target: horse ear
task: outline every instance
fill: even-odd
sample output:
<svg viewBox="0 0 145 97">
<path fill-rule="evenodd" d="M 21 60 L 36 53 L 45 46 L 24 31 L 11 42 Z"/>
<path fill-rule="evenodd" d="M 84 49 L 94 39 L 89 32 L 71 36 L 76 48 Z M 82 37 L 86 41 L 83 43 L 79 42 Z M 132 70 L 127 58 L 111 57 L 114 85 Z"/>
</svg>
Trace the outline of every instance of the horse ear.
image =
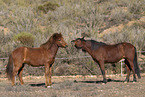
<svg viewBox="0 0 145 97">
<path fill-rule="evenodd" d="M 72 40 L 71 43 L 76 41 L 74 40 Z"/>
<path fill-rule="evenodd" d="M 84 35 L 82 39 L 84 40 L 85 36 Z"/>
<path fill-rule="evenodd" d="M 80 39 L 83 41 L 87 41 L 84 39 L 85 37 L 84 35 L 83 38 Z"/>
<path fill-rule="evenodd" d="M 63 35 L 61 33 L 61 32 L 57 34 Z"/>
<path fill-rule="evenodd" d="M 58 34 L 59 33 L 55 33 L 53 36 L 53 39 L 56 39 Z"/>
<path fill-rule="evenodd" d="M 62 33 L 61 32 L 59 33 L 60 37 L 62 37 Z"/>
</svg>

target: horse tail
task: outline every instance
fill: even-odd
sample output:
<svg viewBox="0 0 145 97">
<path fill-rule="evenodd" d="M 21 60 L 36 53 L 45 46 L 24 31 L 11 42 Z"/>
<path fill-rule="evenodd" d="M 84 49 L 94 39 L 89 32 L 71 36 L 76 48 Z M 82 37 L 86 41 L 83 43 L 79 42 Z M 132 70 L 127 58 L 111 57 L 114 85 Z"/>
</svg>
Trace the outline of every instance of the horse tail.
<svg viewBox="0 0 145 97">
<path fill-rule="evenodd" d="M 12 80 L 13 72 L 13 59 L 11 54 L 9 57 L 9 59 L 8 63 L 6 67 L 6 72 L 8 79 Z"/>
<path fill-rule="evenodd" d="M 140 73 L 139 64 L 138 66 L 137 59 L 137 52 L 135 46 L 134 49 L 135 47 L 135 51 L 134 62 L 133 60 L 135 72 L 137 74 L 138 78 L 141 78 Z"/>
</svg>

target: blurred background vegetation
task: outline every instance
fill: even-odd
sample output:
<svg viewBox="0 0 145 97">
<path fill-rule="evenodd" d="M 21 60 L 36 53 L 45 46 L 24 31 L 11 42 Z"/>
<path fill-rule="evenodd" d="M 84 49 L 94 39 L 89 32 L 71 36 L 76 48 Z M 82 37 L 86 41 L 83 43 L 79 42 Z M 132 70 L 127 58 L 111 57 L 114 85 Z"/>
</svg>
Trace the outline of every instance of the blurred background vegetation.
<svg viewBox="0 0 145 97">
<path fill-rule="evenodd" d="M 48 39 L 54 32 L 62 33 L 65 40 L 69 46 L 67 49 L 59 49 L 57 54 L 57 58 L 71 58 L 75 57 L 88 56 L 88 54 L 81 51 L 76 50 L 76 48 L 71 44 L 71 40 L 86 35 L 85 39 L 93 39 L 99 41 L 105 42 L 109 44 L 112 44 L 120 42 L 124 42 L 124 41 L 132 43 L 136 47 L 139 52 L 145 50 L 145 0 L 0 0 L 0 57 L 8 57 L 11 52 L 16 48 L 22 46 L 34 47 L 38 47 Z M 80 74 L 85 75 L 91 73 L 85 68 L 84 64 L 89 67 L 93 74 L 100 75 L 100 70 L 94 61 L 90 58 L 77 58 L 64 60 L 57 59 L 54 64 L 53 69 L 54 75 L 75 75 Z M 44 67 L 36 68 L 27 65 L 24 71 L 24 75 L 44 75 Z M 113 74 L 112 68 L 110 64 L 106 64 L 107 74 Z M 7 60 L 0 60 L 0 68 L 4 68 L 7 63 Z M 139 61 L 145 61 L 144 53 L 138 53 Z M 120 63 L 117 63 L 116 71 L 115 73 L 120 73 Z M 141 71 L 145 70 L 144 64 L 140 64 Z"/>
</svg>

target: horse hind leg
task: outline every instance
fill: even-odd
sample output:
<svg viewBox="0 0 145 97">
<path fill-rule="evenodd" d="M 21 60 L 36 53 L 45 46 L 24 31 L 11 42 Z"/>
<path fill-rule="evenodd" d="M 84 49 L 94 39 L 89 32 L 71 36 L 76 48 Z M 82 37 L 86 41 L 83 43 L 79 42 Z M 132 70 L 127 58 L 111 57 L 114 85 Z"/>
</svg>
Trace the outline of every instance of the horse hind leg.
<svg viewBox="0 0 145 97">
<path fill-rule="evenodd" d="M 16 76 L 19 69 L 18 67 L 14 67 L 13 71 L 12 80 L 12 86 L 15 86 L 16 82 Z"/>
<path fill-rule="evenodd" d="M 18 70 L 18 74 L 19 80 L 22 86 L 24 83 L 22 78 L 22 74 L 24 67 L 24 63 L 21 68 Z"/>
<path fill-rule="evenodd" d="M 125 81 L 124 79 L 124 83 L 130 82 L 129 81 L 129 80 L 131 68 L 128 61 L 127 60 L 126 58 L 125 61 L 125 62 L 127 70 L 127 75 Z"/>
<path fill-rule="evenodd" d="M 22 65 L 17 64 L 19 63 L 14 63 L 13 71 L 12 80 L 12 86 L 15 86 L 16 82 L 16 76 L 18 73 L 18 72 L 22 66 Z"/>
<path fill-rule="evenodd" d="M 136 78 L 134 66 L 133 61 L 129 60 L 128 61 L 130 65 L 130 69 L 132 70 L 133 74 L 133 82 L 136 82 L 137 81 Z"/>
<path fill-rule="evenodd" d="M 115 75 L 116 72 L 116 65 L 114 64 L 112 64 L 112 70 Z"/>
</svg>

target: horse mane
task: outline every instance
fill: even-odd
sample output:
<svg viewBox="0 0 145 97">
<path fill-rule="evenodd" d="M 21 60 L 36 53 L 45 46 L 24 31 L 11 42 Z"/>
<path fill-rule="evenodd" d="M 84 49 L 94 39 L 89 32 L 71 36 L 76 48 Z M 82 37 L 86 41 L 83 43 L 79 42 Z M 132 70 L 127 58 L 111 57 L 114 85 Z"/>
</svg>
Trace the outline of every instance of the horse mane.
<svg viewBox="0 0 145 97">
<path fill-rule="evenodd" d="M 48 41 L 40 45 L 40 47 L 45 48 L 43 49 L 48 49 L 54 44 L 56 40 L 62 37 L 62 36 L 61 32 L 60 34 L 58 33 L 54 33 L 48 40 Z"/>
<path fill-rule="evenodd" d="M 75 40 L 79 40 L 83 41 L 88 45 L 90 45 L 92 50 L 95 50 L 99 48 L 100 46 L 107 45 L 107 44 L 103 42 L 99 42 L 94 40 L 85 40 L 84 37 L 82 38 L 78 38 Z M 86 52 L 86 50 L 84 49 L 81 50 L 84 52 Z"/>
<path fill-rule="evenodd" d="M 99 42 L 94 40 L 88 40 L 91 41 L 92 44 L 96 44 L 100 46 L 103 45 L 107 45 L 107 44 L 103 42 Z"/>
<path fill-rule="evenodd" d="M 106 45 L 107 45 L 107 44 L 103 42 L 99 42 L 94 40 L 85 40 L 91 43 L 91 48 L 95 50 L 101 46 Z"/>
<path fill-rule="evenodd" d="M 94 40 L 85 40 L 84 37 L 82 38 L 78 38 L 75 40 L 81 40 L 82 41 L 89 42 L 93 45 L 98 45 L 99 46 L 103 45 L 107 45 L 107 44 L 103 42 L 99 42 Z"/>
</svg>

